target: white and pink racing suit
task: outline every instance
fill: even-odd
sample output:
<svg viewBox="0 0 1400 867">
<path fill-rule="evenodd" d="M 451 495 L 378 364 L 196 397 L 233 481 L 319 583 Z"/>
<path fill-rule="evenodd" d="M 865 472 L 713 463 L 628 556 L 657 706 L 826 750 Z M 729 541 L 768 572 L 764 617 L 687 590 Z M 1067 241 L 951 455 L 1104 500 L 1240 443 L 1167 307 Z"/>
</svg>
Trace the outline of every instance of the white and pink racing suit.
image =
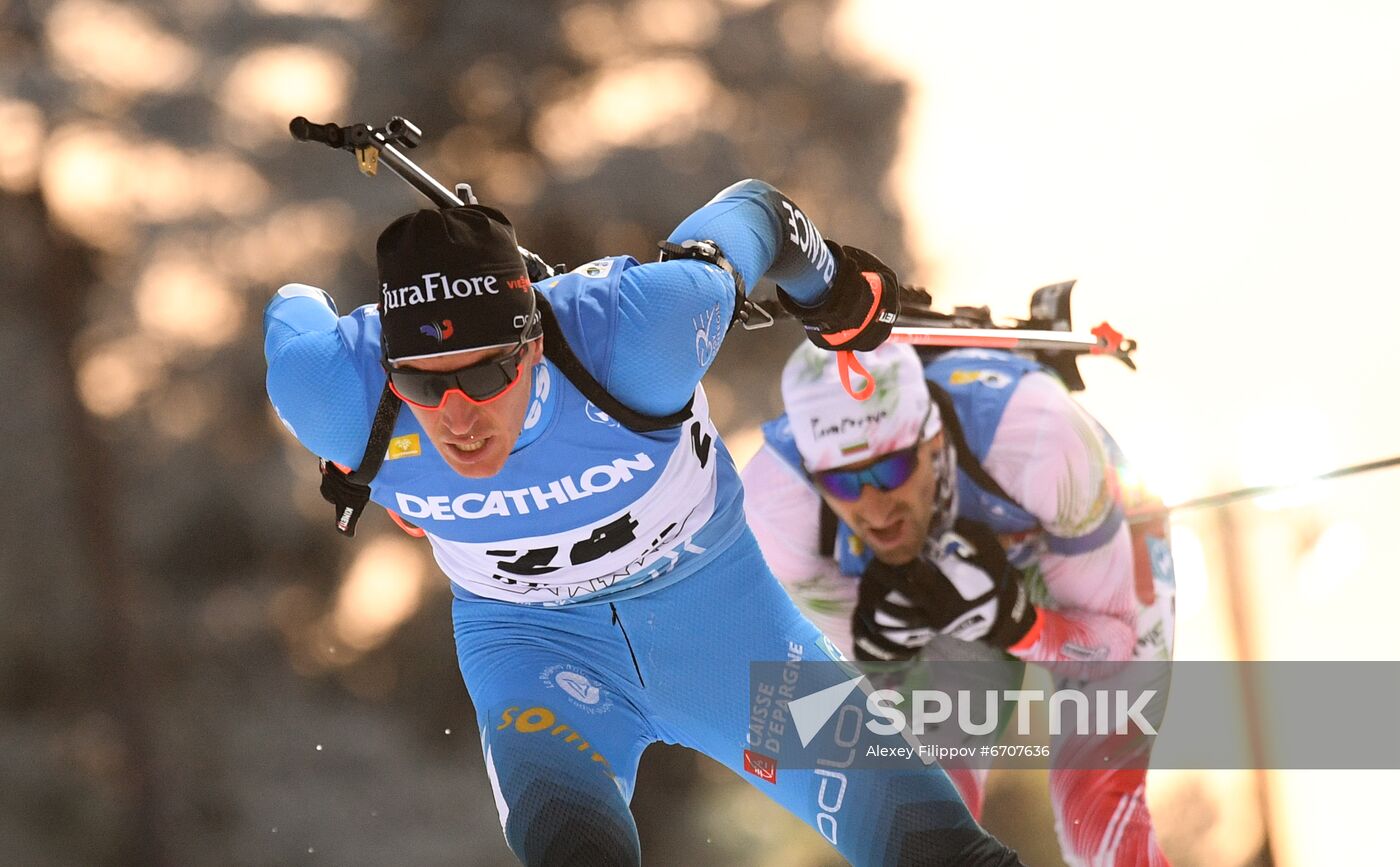
<svg viewBox="0 0 1400 867">
<path fill-rule="evenodd" d="M 1022 570 L 1039 613 L 1035 627 L 1010 653 L 1027 663 L 1171 659 L 1174 589 L 1164 521 L 1133 523 L 1123 517 L 1158 504 L 1138 489 L 1124 489 L 1121 454 L 1106 433 L 1071 397 L 1056 376 L 1008 353 L 973 350 L 947 353 L 926 368 L 927 377 L 952 395 L 967 440 L 985 470 L 1015 503 L 992 497 L 962 477 L 958 497 L 961 516 L 984 522 L 997 532 L 1011 562 Z M 848 655 L 852 656 L 851 618 L 856 604 L 860 573 L 850 557 L 862 544 L 843 526 L 834 557 L 820 548 L 820 499 L 769 423 L 768 441 L 743 470 L 747 518 L 773 571 L 806 615 Z M 1050 791 L 1061 848 L 1069 863 L 1107 867 L 1166 864 L 1146 808 L 1144 768 L 1077 770 L 1067 754 L 1073 745 L 1053 744 Z M 974 817 L 981 813 L 987 769 L 948 769 Z"/>
</svg>

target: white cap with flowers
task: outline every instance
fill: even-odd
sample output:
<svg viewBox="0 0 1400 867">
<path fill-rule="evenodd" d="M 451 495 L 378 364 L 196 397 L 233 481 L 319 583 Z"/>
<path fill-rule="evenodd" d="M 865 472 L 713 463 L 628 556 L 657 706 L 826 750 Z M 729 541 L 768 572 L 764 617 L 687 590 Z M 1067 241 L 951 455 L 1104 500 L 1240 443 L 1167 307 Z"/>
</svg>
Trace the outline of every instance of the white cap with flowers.
<svg viewBox="0 0 1400 867">
<path fill-rule="evenodd" d="M 872 351 L 853 353 L 875 383 L 873 393 L 864 401 L 854 399 L 841 384 L 836 353 L 825 351 L 805 341 L 795 350 L 784 367 L 781 386 L 783 400 L 795 443 L 809 472 L 818 472 L 859 462 L 906 448 L 936 435 L 943 426 L 935 406 L 932 411 L 922 364 L 911 345 L 886 343 Z"/>
</svg>

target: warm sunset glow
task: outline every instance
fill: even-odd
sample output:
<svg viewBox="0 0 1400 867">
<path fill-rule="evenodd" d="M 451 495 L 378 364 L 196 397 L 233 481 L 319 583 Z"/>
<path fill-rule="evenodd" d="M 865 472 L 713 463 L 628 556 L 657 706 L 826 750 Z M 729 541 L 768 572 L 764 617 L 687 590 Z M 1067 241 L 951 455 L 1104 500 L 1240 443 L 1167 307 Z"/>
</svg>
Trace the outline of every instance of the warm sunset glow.
<svg viewBox="0 0 1400 867">
<path fill-rule="evenodd" d="M 231 225 L 217 233 L 212 243 L 211 260 L 223 271 L 254 284 L 281 283 L 294 276 L 313 283 L 322 278 L 318 275 L 332 273 L 336 258 L 344 253 L 353 237 L 345 229 L 353 223 L 353 212 L 343 201 L 334 199 L 308 201 L 279 208 L 257 223 Z"/>
<path fill-rule="evenodd" d="M 1400 260 L 1392 254 L 1400 231 L 1400 118 L 1378 108 L 1400 91 L 1400 11 L 1390 4 L 1358 2 L 1329 7 L 1248 2 L 1175 4 L 1169 9 L 1095 0 L 987 4 L 850 0 L 832 28 L 847 56 L 912 84 L 907 136 L 889 185 L 906 209 L 909 246 L 941 304 L 977 302 L 1015 315 L 1035 286 L 1077 276 L 1074 317 L 1082 328 L 1106 319 L 1141 344 L 1137 374 L 1087 359 L 1085 404 L 1115 435 L 1149 484 L 1169 502 L 1247 484 L 1272 484 L 1395 453 L 1400 408 L 1381 395 L 1400 372 L 1391 331 L 1400 317 Z M 1208 510 L 1182 516 L 1173 535 L 1180 596 L 1177 651 L 1186 658 L 1222 658 L 1235 645 L 1224 546 L 1235 551 L 1239 592 L 1256 655 L 1277 659 L 1395 658 L 1390 612 L 1400 606 L 1400 585 L 1387 558 L 1397 481 L 1378 474 L 1365 483 L 1324 482 L 1234 509 L 1230 525 Z M 1273 853 L 1280 864 L 1357 863 L 1393 848 L 1384 822 L 1356 818 L 1390 799 L 1395 773 L 1267 773 Z M 1242 863 L 1260 838 L 1253 812 L 1232 817 L 1230 805 L 1255 801 L 1250 785 L 1233 794 L 1184 772 L 1151 794 L 1165 840 L 1191 808 L 1211 804 L 1210 864 Z"/>
<path fill-rule="evenodd" d="M 306 17 L 318 17 L 340 19 L 355 19 L 363 17 L 375 7 L 375 0 L 253 0 L 253 5 L 262 12 L 271 15 Z"/>
<path fill-rule="evenodd" d="M 102 418 L 113 418 L 129 411 L 146 392 L 160 383 L 163 378 L 163 353 L 157 351 L 150 341 L 138 337 L 110 342 L 89 353 L 79 364 L 77 382 L 79 397 L 88 411 Z"/>
<path fill-rule="evenodd" d="M 638 0 L 628 8 L 626 17 L 633 37 L 642 43 L 662 47 L 696 47 L 710 43 L 718 32 L 719 17 L 713 5 L 705 0 Z"/>
<path fill-rule="evenodd" d="M 0 99 L 0 128 L 6 132 L 0 139 L 0 189 L 17 193 L 29 192 L 36 185 L 45 133 L 45 123 L 42 113 L 36 105 L 21 100 Z"/>
<path fill-rule="evenodd" d="M 49 13 L 46 23 L 46 35 L 58 69 L 73 77 L 90 79 L 116 90 L 135 94 L 147 91 L 170 91 L 184 83 L 197 68 L 199 54 L 179 39 L 161 30 L 145 13 L 129 6 L 95 0 L 61 0 Z"/>
<path fill-rule="evenodd" d="M 684 140 L 701 127 L 719 122 L 714 107 L 722 99 L 722 92 L 703 64 L 687 58 L 648 60 L 628 66 L 608 69 L 578 89 L 543 109 L 533 131 L 533 139 L 542 152 L 563 168 L 582 172 L 607 150 L 624 146 L 658 147 Z"/>
<path fill-rule="evenodd" d="M 291 44 L 257 49 L 240 58 L 226 79 L 222 94 L 224 111 L 235 121 L 247 125 L 244 133 L 267 137 L 285 137 L 288 120 L 298 114 L 318 119 L 337 117 L 343 109 L 353 81 L 353 70 L 340 56 L 330 50 L 309 45 Z"/>
<path fill-rule="evenodd" d="M 197 260 L 183 257 L 171 257 L 156 261 L 148 267 L 138 283 L 135 294 L 136 313 L 142 325 L 161 335 L 195 347 L 210 348 L 226 344 L 237 335 L 242 324 L 243 300 L 226 286 L 219 277 Z"/>
<path fill-rule="evenodd" d="M 405 538 L 381 536 L 370 540 L 362 548 L 342 581 L 330 619 L 335 635 L 350 648 L 360 651 L 372 649 L 384 641 L 399 625 L 416 611 L 423 597 L 425 573 L 419 545 Z"/>
<path fill-rule="evenodd" d="M 66 125 L 57 129 L 47 144 L 39 180 L 47 204 L 64 227 L 96 245 L 107 248 L 121 247 L 136 229 L 131 223 L 168 223 L 211 212 L 227 215 L 243 214 L 257 208 L 268 195 L 268 187 L 254 169 L 229 154 L 189 152 L 158 141 L 130 138 L 114 127 L 92 123 Z"/>
</svg>

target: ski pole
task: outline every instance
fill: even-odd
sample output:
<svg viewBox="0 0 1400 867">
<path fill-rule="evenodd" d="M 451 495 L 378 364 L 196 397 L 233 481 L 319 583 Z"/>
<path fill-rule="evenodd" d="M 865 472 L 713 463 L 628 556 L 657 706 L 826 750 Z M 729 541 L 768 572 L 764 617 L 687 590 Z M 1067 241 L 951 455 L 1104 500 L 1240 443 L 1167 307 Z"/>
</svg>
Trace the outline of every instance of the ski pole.
<svg viewBox="0 0 1400 867">
<path fill-rule="evenodd" d="M 898 315 L 888 341 L 913 345 L 952 348 L 987 348 L 1022 351 L 1051 358 L 1057 356 L 1102 355 L 1118 359 L 1131 369 L 1137 369 L 1130 355 L 1137 350 L 1137 342 L 1124 336 L 1105 321 L 1087 333 L 1026 327 L 1027 323 L 1003 326 L 994 325 L 986 308 L 958 308 L 953 315 L 908 306 Z M 764 300 L 756 305 L 768 319 L 792 318 L 790 314 L 776 302 Z M 915 304 L 927 302 L 927 293 L 913 287 L 900 287 Z M 1068 326 L 1067 316 L 1059 321 Z"/>
<path fill-rule="evenodd" d="M 1011 350 L 1068 352 L 1075 354 L 1107 355 L 1118 359 L 1132 369 L 1137 369 L 1130 355 L 1136 348 L 1136 342 L 1125 338 L 1105 321 L 1087 334 L 1072 332 L 1013 328 L 972 328 L 955 325 L 902 325 L 898 318 L 888 340 L 922 346 L 993 348 Z"/>
<path fill-rule="evenodd" d="M 1130 523 L 1146 522 L 1183 510 L 1222 506 L 1242 500 L 1255 498 L 1318 481 L 1330 480 L 1400 466 L 1400 454 L 1388 458 L 1346 466 L 1306 478 L 1288 482 L 1242 488 L 1194 498 L 1170 505 L 1134 512 L 1129 519 Z"/>
</svg>

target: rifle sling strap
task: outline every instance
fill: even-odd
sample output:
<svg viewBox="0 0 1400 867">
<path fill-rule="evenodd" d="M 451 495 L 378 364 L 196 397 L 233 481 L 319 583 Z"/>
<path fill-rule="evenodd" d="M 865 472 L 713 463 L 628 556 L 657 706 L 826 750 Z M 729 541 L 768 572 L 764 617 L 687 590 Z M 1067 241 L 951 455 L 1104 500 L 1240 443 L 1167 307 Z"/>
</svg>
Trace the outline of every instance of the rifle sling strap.
<svg viewBox="0 0 1400 867">
<path fill-rule="evenodd" d="M 650 416 L 628 407 L 608 392 L 584 366 L 570 346 L 546 297 L 540 292 L 538 299 L 538 308 L 543 326 L 545 355 L 587 399 L 605 413 L 630 430 L 641 434 L 662 430 L 680 425 L 691 415 L 694 396 L 679 411 L 663 416 Z"/>
<path fill-rule="evenodd" d="M 322 477 L 320 488 L 321 496 L 335 507 L 337 530 L 347 536 L 353 536 L 358 521 L 369 501 L 370 491 L 369 483 L 377 474 L 386 456 L 388 446 L 402 403 L 390 388 L 386 380 L 378 403 L 365 449 L 357 468 L 348 473 L 334 463 L 322 458 L 319 463 Z"/>
</svg>

